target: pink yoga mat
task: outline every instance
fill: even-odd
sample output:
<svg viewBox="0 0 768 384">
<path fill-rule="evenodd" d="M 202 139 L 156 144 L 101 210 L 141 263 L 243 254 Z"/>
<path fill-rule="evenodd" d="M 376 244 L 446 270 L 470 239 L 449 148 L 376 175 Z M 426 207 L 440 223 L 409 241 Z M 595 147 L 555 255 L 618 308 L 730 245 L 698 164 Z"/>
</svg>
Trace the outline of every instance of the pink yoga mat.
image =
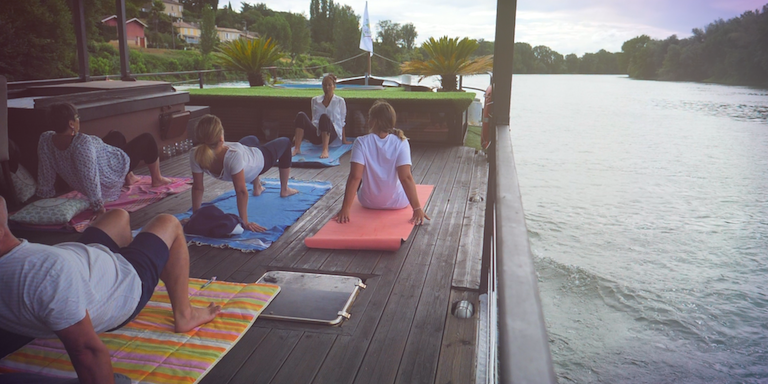
<svg viewBox="0 0 768 384">
<path fill-rule="evenodd" d="M 362 207 L 355 196 L 350 215 L 350 223 L 340 224 L 335 221 L 335 217 L 325 224 L 314 236 L 305 238 L 305 245 L 310 248 L 332 249 L 376 250 L 396 251 L 409 236 L 414 225 L 408 222 L 412 216 L 412 207 L 396 210 L 375 210 Z M 432 185 L 416 185 L 420 203 L 425 206 L 434 188 Z"/>
</svg>

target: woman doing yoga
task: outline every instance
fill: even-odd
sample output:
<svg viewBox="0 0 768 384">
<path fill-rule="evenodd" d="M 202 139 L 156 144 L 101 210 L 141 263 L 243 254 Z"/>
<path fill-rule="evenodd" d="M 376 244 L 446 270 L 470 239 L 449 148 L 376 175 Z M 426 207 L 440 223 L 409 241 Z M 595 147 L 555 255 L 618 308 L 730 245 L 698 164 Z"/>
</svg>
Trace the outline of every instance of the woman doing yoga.
<svg viewBox="0 0 768 384">
<path fill-rule="evenodd" d="M 36 192 L 38 196 L 45 198 L 53 197 L 56 193 L 54 185 L 57 174 L 61 176 L 71 187 L 87 197 L 96 216 L 105 212 L 104 203 L 118 198 L 123 186 L 135 183 L 139 178 L 132 173 L 141 160 L 147 164 L 152 180 L 153 187 L 169 184 L 171 180 L 162 176 L 160 172 L 157 144 L 153 136 L 149 133 L 142 134 L 128 142 L 120 132 L 112 131 L 102 139 L 96 136 L 80 133 L 80 121 L 78 112 L 75 106 L 69 103 L 56 103 L 49 108 L 48 117 L 54 131 L 43 132 L 38 143 L 38 186 Z"/>
<path fill-rule="evenodd" d="M 402 209 L 410 205 L 413 210 L 413 217 L 408 221 L 420 226 L 425 219 L 429 219 L 419 201 L 415 183 L 411 171 L 411 156 L 409 143 L 402 130 L 394 128 L 396 121 L 395 109 L 385 101 L 378 101 L 370 108 L 368 120 L 371 133 L 356 139 L 353 145 L 350 161 L 350 173 L 348 178 L 342 207 L 335 219 L 340 223 L 350 222 L 350 211 L 356 192 L 362 207 L 373 209 Z"/>
<path fill-rule="evenodd" d="M 194 213 L 201 207 L 204 190 L 203 179 L 203 172 L 219 180 L 233 182 L 239 215 L 245 229 L 262 232 L 268 229 L 249 221 L 247 210 L 249 198 L 246 183 L 253 183 L 253 196 L 259 196 L 264 189 L 258 177 L 277 164 L 279 169 L 279 174 L 281 187 L 280 196 L 285 197 L 298 193 L 298 191 L 288 186 L 291 164 L 291 144 L 289 138 L 279 138 L 262 145 L 255 136 L 246 136 L 238 142 L 225 142 L 222 123 L 219 118 L 213 115 L 205 115 L 197 124 L 195 135 L 198 144 L 190 154 L 190 164 L 193 175 L 192 200 L 192 208 Z"/>
</svg>

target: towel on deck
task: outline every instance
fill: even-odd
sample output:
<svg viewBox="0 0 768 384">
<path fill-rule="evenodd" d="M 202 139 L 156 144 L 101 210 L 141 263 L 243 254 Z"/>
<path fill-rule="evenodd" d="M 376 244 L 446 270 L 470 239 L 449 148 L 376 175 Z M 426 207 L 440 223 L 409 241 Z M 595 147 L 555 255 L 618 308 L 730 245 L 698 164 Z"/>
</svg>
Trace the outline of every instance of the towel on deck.
<svg viewBox="0 0 768 384">
<path fill-rule="evenodd" d="M 278 179 L 262 179 L 262 185 L 266 188 L 260 196 L 251 196 L 252 185 L 248 184 L 249 195 L 248 210 L 248 219 L 268 229 L 264 232 L 254 232 L 246 230 L 241 234 L 226 238 L 213 238 L 187 234 L 187 240 L 196 245 L 208 245 L 216 247 L 237 249 L 246 252 L 260 251 L 267 248 L 282 235 L 286 228 L 293 224 L 329 190 L 332 186 L 330 182 L 320 181 L 313 181 L 289 180 L 289 186 L 299 191 L 296 195 L 285 197 L 280 197 L 280 184 Z M 235 191 L 231 190 L 221 195 L 205 205 L 215 205 L 224 212 L 238 215 Z M 192 215 L 191 210 L 175 216 L 181 220 L 186 219 Z"/>
<path fill-rule="evenodd" d="M 181 193 L 191 188 L 191 178 L 177 178 L 169 177 L 172 182 L 166 185 L 152 188 L 150 176 L 140 175 L 138 181 L 129 187 L 123 187 L 120 195 L 117 200 L 104 203 L 105 210 L 121 208 L 129 212 L 134 212 L 149 205 L 159 201 L 170 195 Z M 69 232 L 82 232 L 87 228 L 94 213 L 92 210 L 88 209 L 73 217 L 67 224 L 61 225 L 33 225 L 13 223 L 13 227 L 24 230 L 60 231 Z M 88 199 L 78 191 L 71 191 L 58 197 L 60 198 L 75 199 Z"/>
<path fill-rule="evenodd" d="M 222 310 L 214 320 L 185 333 L 173 333 L 173 316 L 167 291 L 162 283 L 156 287 L 155 292 L 148 304 L 132 322 L 116 331 L 102 334 L 99 336 L 110 352 L 114 372 L 128 376 L 136 383 L 195 383 L 200 381 L 213 367 L 239 340 L 252 325 L 258 316 L 279 292 L 279 286 L 268 284 L 244 284 L 216 281 L 200 290 L 206 280 L 190 279 L 189 289 L 192 305 L 204 307 L 212 302 L 222 305 Z M 0 361 L 0 372 L 27 372 L 59 377 L 75 377 L 76 375 L 62 343 L 57 339 L 38 339 Z"/>
<path fill-rule="evenodd" d="M 329 146 L 329 157 L 324 159 L 319 158 L 322 152 L 322 145 L 316 145 L 304 140 L 301 147 L 301 153 L 292 157 L 292 163 L 294 167 L 300 167 L 315 168 L 337 166 L 340 164 L 339 160 L 343 155 L 351 150 L 353 144 L 343 144 L 339 146 Z"/>
</svg>

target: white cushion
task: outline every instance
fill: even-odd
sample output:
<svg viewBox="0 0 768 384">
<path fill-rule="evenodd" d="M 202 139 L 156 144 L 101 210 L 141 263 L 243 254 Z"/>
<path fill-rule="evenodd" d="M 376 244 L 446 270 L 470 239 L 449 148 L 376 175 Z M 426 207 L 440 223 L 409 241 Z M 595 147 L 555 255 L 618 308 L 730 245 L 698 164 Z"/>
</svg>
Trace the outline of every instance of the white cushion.
<svg viewBox="0 0 768 384">
<path fill-rule="evenodd" d="M 35 179 L 31 175 L 20 163 L 18 166 L 17 172 L 10 175 L 13 182 L 17 198 L 22 203 L 26 201 L 34 195 L 37 187 Z"/>
<path fill-rule="evenodd" d="M 65 224 L 71 220 L 74 216 L 82 212 L 88 208 L 90 204 L 85 200 L 79 199 L 51 198 L 36 201 L 31 203 L 9 217 L 9 219 L 20 223 L 42 225 L 52 225 Z"/>
</svg>

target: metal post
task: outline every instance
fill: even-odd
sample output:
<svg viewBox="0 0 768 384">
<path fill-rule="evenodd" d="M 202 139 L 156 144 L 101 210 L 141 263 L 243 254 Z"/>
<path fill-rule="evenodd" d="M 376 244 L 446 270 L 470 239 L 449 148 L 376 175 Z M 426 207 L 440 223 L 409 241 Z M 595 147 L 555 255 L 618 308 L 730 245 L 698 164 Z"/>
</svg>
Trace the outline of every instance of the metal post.
<svg viewBox="0 0 768 384">
<path fill-rule="evenodd" d="M 204 76 L 202 72 L 198 72 L 199 78 L 199 88 L 202 89 L 204 88 L 204 81 L 203 76 Z"/>
<path fill-rule="evenodd" d="M 72 0 L 72 9 L 78 56 L 78 67 L 79 77 L 82 82 L 90 81 L 88 52 L 87 50 L 85 22 L 83 0 Z"/>
<path fill-rule="evenodd" d="M 493 89 L 495 125 L 509 125 L 510 121 L 510 112 L 512 77 L 512 67 L 514 52 L 514 42 L 516 14 L 516 6 L 517 0 L 497 0 L 496 38 L 494 44 L 494 61 L 493 76 L 494 82 Z"/>
<path fill-rule="evenodd" d="M 119 45 L 121 74 L 121 80 L 126 81 L 134 81 L 130 74 L 130 68 L 129 51 L 127 45 L 125 7 L 125 0 L 115 0 L 117 11 L 117 28 Z"/>
</svg>

